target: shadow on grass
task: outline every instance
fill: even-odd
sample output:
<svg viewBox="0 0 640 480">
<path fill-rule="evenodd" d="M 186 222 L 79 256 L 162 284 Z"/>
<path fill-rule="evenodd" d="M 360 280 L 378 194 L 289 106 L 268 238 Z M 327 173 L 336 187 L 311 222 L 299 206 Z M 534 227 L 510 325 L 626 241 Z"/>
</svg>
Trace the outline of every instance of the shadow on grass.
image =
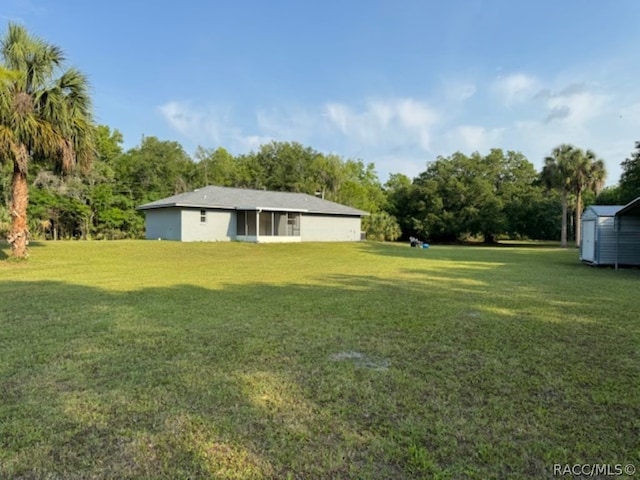
<svg viewBox="0 0 640 480">
<path fill-rule="evenodd" d="M 456 478 L 551 478 L 552 463 L 570 463 L 583 458 L 624 463 L 636 452 L 637 425 L 629 419 L 639 418 L 638 320 L 630 314 L 604 319 L 587 299 L 577 299 L 568 307 L 562 295 L 549 295 L 543 307 L 536 297 L 537 284 L 508 294 L 492 289 L 499 267 L 482 270 L 458 292 L 461 277 L 447 271 L 431 278 L 424 270 L 409 271 L 402 282 L 370 276 L 336 275 L 324 279 L 323 285 L 229 285 L 216 291 L 188 285 L 117 292 L 57 282 L 0 282 L 0 328 L 4 361 L 0 366 L 0 478 L 288 478 L 409 478 L 437 476 Z M 369 364 L 352 360 L 367 357 Z"/>
<path fill-rule="evenodd" d="M 10 260 L 10 246 L 6 240 L 0 240 L 0 261 L 5 260 Z M 36 247 L 36 248 L 44 246 L 46 242 L 36 241 L 30 241 L 28 248 Z"/>
</svg>

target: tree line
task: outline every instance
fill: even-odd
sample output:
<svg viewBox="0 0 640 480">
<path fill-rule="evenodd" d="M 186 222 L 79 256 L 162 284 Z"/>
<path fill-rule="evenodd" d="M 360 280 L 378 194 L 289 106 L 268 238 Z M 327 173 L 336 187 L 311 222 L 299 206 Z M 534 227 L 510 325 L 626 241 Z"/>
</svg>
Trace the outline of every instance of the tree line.
<svg viewBox="0 0 640 480">
<path fill-rule="evenodd" d="M 370 212 L 364 223 L 369 239 L 392 240 L 414 236 L 427 240 L 448 242 L 469 239 L 493 242 L 501 238 L 559 239 L 564 231 L 574 232 L 581 203 L 593 203 L 604 179 L 604 164 L 591 153 L 565 144 L 555 149 L 540 172 L 521 152 L 492 149 L 487 155 L 455 153 L 428 163 L 425 170 L 412 179 L 402 174 L 392 174 L 384 184 L 379 180 L 373 164 L 323 153 L 295 142 L 271 142 L 250 153 L 234 156 L 223 148 L 211 149 L 199 147 L 193 156 L 188 155 L 178 142 L 144 136 L 138 146 L 124 151 L 122 133 L 100 124 L 93 133 L 96 155 L 90 169 L 77 169 L 69 173 L 58 172 L 55 162 L 42 159 L 32 165 L 29 178 L 30 198 L 28 213 L 30 234 L 35 238 L 58 239 L 107 239 L 140 238 L 144 236 L 144 218 L 135 206 L 207 185 L 303 192 Z M 8 210 L 12 164 L 6 163 L 0 176 L 0 194 L 5 206 L 0 208 L 0 234 L 6 235 L 10 226 Z M 577 219 L 568 228 L 561 219 Z M 601 193 L 606 201 L 611 188 Z"/>
<path fill-rule="evenodd" d="M 560 240 L 566 246 L 569 234 L 579 241 L 579 219 L 583 206 L 594 202 L 623 204 L 640 195 L 640 141 L 634 153 L 622 163 L 623 173 L 618 185 L 602 190 L 606 173 L 603 162 L 592 151 L 562 144 L 552 151 L 539 172 L 521 152 L 492 149 L 487 154 L 455 152 L 427 163 L 425 170 L 412 179 L 402 174 L 393 174 L 382 184 L 372 163 L 324 153 L 295 142 L 270 142 L 247 154 L 233 155 L 223 148 L 209 149 L 200 146 L 191 157 L 178 142 L 143 136 L 138 146 L 124 151 L 122 134 L 116 129 L 93 123 L 86 79 L 77 69 L 65 69 L 62 50 L 28 34 L 24 28 L 11 24 L 1 42 L 0 93 L 0 237 L 8 238 L 14 257 L 26 256 L 26 238 L 59 239 L 107 239 L 140 238 L 144 236 L 144 219 L 135 206 L 207 185 L 302 192 L 371 212 L 363 221 L 368 238 L 382 240 L 415 237 L 432 241 L 480 240 L 491 243 L 501 238 Z"/>
<path fill-rule="evenodd" d="M 34 237 L 53 239 L 63 238 L 104 239 L 140 238 L 144 236 L 144 218 L 135 208 L 144 203 L 210 185 L 309 193 L 329 200 L 348 205 L 376 214 L 380 212 L 384 204 L 384 194 L 373 165 L 358 160 L 344 159 L 335 155 L 326 155 L 295 142 L 274 142 L 261 146 L 257 151 L 235 157 L 222 148 L 212 149 L 198 148 L 193 158 L 187 154 L 178 142 L 161 140 L 155 137 L 144 137 L 139 145 L 126 151 L 122 147 L 123 139 L 121 133 L 103 125 L 96 127 L 94 134 L 96 154 L 91 169 L 77 169 L 71 173 L 57 174 L 54 163 L 42 159 L 32 165 L 30 179 L 29 230 Z M 6 206 L 10 203 L 11 164 L 6 163 L 0 176 L 0 193 Z M 0 208 L 0 235 L 10 228 L 8 208 Z"/>
</svg>

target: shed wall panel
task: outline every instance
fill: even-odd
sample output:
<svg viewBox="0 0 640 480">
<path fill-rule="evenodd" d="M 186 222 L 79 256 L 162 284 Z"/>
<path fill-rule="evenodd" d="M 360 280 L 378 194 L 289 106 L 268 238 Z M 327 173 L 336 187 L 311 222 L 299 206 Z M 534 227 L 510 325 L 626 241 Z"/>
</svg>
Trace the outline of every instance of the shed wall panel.
<svg viewBox="0 0 640 480">
<path fill-rule="evenodd" d="M 628 215 L 622 215 L 616 218 L 619 230 L 618 247 L 618 263 L 622 265 L 640 265 L 640 217 Z"/>
<path fill-rule="evenodd" d="M 616 234 L 614 228 L 614 217 L 601 217 L 597 219 L 596 230 L 595 259 L 594 263 L 598 265 L 610 265 L 615 264 L 616 246 Z"/>
<path fill-rule="evenodd" d="M 584 225 L 595 218 L 596 224 L 594 252 L 592 264 L 597 265 L 616 265 L 616 258 L 619 265 L 640 265 L 640 217 L 628 215 L 615 216 L 597 216 L 593 210 L 586 209 L 582 217 L 583 233 L 585 233 Z M 581 250 L 580 260 L 588 260 Z M 584 239 L 582 249 L 584 247 Z"/>
</svg>

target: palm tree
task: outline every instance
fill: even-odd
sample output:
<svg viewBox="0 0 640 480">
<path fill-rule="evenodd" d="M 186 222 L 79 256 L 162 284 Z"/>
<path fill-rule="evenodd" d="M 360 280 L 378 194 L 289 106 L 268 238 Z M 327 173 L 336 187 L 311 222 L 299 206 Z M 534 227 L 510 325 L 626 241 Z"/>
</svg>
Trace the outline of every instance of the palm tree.
<svg viewBox="0 0 640 480">
<path fill-rule="evenodd" d="M 570 189 L 576 198 L 575 219 L 575 239 L 576 245 L 579 245 L 581 240 L 581 230 L 580 219 L 582 212 L 582 194 L 586 191 L 593 191 L 596 195 L 602 190 L 606 176 L 606 171 L 603 160 L 597 158 L 596 154 L 590 150 L 584 151 L 576 149 L 572 158 L 572 164 L 573 177 L 570 183 Z"/>
<path fill-rule="evenodd" d="M 562 205 L 561 247 L 567 247 L 567 220 L 568 198 L 569 194 L 575 195 L 576 202 L 574 212 L 576 245 L 580 244 L 580 219 L 582 212 L 582 196 L 585 191 L 593 191 L 597 194 L 603 188 L 606 171 L 603 161 L 597 158 L 596 154 L 590 150 L 585 151 L 572 145 L 562 144 L 554 149 L 551 156 L 545 158 L 545 164 L 542 171 L 542 179 L 548 188 L 557 190 L 561 193 Z"/>
<path fill-rule="evenodd" d="M 576 148 L 568 144 L 563 144 L 553 149 L 551 156 L 546 157 L 544 166 L 541 173 L 542 179 L 547 188 L 560 191 L 562 206 L 561 247 L 565 248 L 567 245 L 567 219 L 568 195 L 571 190 L 571 180 L 573 177 L 573 164 L 572 157 L 574 157 Z"/>
<path fill-rule="evenodd" d="M 3 72 L 0 82 L 0 161 L 13 163 L 10 210 L 11 216 L 11 227 L 8 239 L 13 257 L 23 258 L 27 256 L 28 234 L 27 212 L 28 200 L 28 190 L 27 177 L 29 164 L 36 160 L 53 161 L 61 172 L 68 172 L 77 163 L 88 164 L 93 156 L 93 123 L 87 78 L 74 68 L 64 69 L 64 54 L 59 48 L 29 34 L 24 27 L 9 23 L 7 33 L 0 41 L 0 54 Z"/>
</svg>

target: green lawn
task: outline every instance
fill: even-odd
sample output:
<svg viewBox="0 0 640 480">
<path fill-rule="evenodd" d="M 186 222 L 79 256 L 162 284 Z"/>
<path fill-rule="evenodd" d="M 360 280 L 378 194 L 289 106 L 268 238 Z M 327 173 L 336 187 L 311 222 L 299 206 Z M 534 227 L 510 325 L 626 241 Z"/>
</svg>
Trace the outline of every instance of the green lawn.
<svg viewBox="0 0 640 480">
<path fill-rule="evenodd" d="M 438 478 L 454 479 L 553 478 L 553 464 L 640 464 L 640 270 L 593 269 L 578 263 L 576 249 L 436 246 L 426 250 L 377 243 L 264 245 L 124 241 L 120 242 L 52 242 L 33 245 L 29 262 L 0 262 L 0 478 L 37 479 L 87 479 Z M 6 258 L 9 248 L 0 244 L 0 258 Z"/>
</svg>

